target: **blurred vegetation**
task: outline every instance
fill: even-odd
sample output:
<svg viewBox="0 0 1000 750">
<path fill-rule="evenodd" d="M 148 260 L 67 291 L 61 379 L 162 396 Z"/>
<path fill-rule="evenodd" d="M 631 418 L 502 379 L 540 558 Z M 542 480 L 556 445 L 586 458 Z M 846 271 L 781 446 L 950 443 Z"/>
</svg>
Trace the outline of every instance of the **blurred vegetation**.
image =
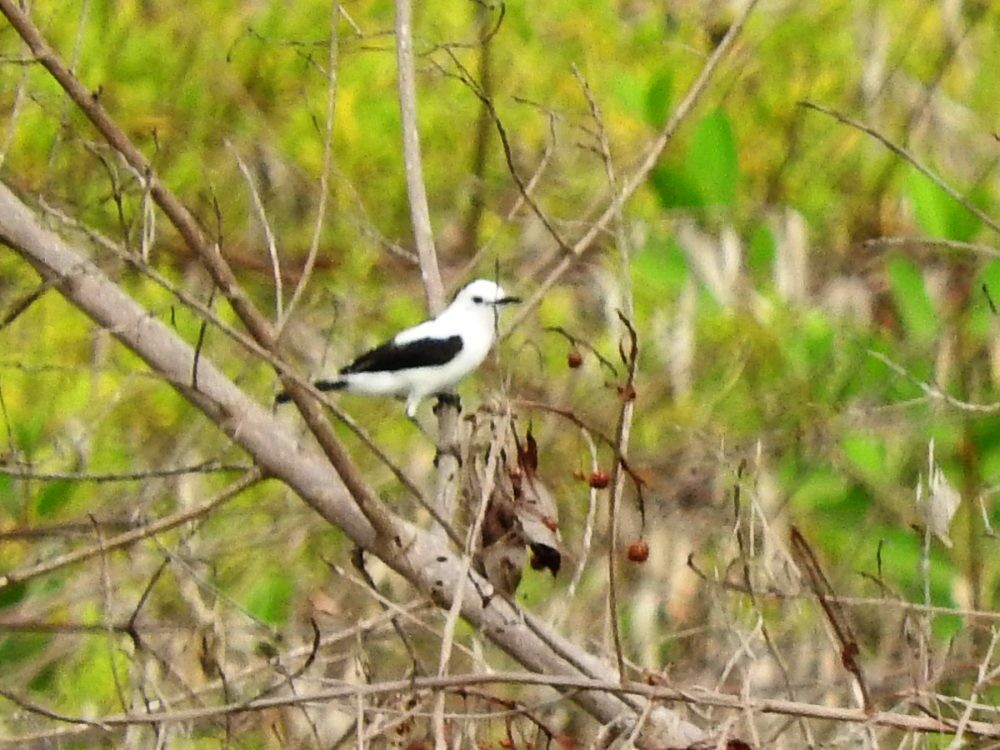
<svg viewBox="0 0 1000 750">
<path fill-rule="evenodd" d="M 770 601 L 759 611 L 720 584 L 743 584 L 737 535 L 752 541 L 753 580 L 764 590 L 799 593 L 782 540 L 792 524 L 812 542 L 838 595 L 919 602 L 947 607 L 994 611 L 1000 596 L 996 489 L 1000 480 L 999 237 L 925 175 L 869 135 L 799 103 L 811 100 L 864 122 L 911 153 L 994 221 L 1000 220 L 997 162 L 1000 157 L 1000 5 L 983 0 L 958 3 L 829 0 L 803 5 L 764 0 L 702 99 L 626 211 L 631 268 L 624 270 L 610 233 L 582 258 L 500 348 L 499 359 L 460 387 L 468 413 L 502 395 L 570 410 L 599 433 L 614 434 L 621 380 L 585 348 L 582 368 L 566 366 L 571 343 L 546 329 L 559 325 L 617 365 L 623 273 L 630 273 L 641 352 L 630 463 L 646 483 L 641 510 L 632 484 L 622 546 L 641 535 L 651 543 L 647 565 L 624 565 L 620 606 L 628 653 L 647 671 L 670 669 L 675 681 L 707 679 L 703 660 L 730 627 L 752 629 L 759 613 L 789 657 L 846 683 L 824 635 L 823 614 L 806 600 Z M 498 273 L 506 286 L 526 296 L 561 256 L 529 209 L 507 216 L 518 196 L 496 131 L 459 75 L 460 63 L 491 95 L 524 180 L 544 161 L 534 196 L 566 239 L 580 236 L 610 195 L 588 103 L 571 67 L 577 67 L 599 103 L 618 175 L 629 175 L 736 15 L 738 3 L 556 0 L 503 6 L 455 2 L 417 7 L 421 140 L 431 213 L 447 283 Z M 46 36 L 151 159 L 162 179 L 196 211 L 262 309 L 274 310 L 275 291 L 263 228 L 238 158 L 247 165 L 280 251 L 286 296 L 299 277 L 314 232 L 324 149 L 331 10 L 325 1 L 172 3 L 161 0 L 36 1 L 30 11 Z M 225 631 L 231 664 L 265 663 L 264 651 L 311 639 L 309 616 L 332 628 L 379 612 L 362 587 L 332 583 L 327 561 L 345 561 L 344 540 L 275 483 L 261 483 L 195 525 L 0 592 L 0 620 L 117 624 L 132 616 L 192 687 L 204 638 Z M 417 267 L 387 246 L 412 247 L 400 149 L 392 2 L 347 3 L 339 24 L 332 173 L 316 271 L 288 338 L 305 372 L 329 369 L 425 314 Z M 246 463 L 193 407 L 50 290 L 0 330 L 0 459 L 35 472 L 115 473 L 205 463 Z M 149 224 L 142 182 L 98 138 L 5 24 L 0 25 L 0 177 L 23 195 L 40 198 L 137 253 Z M 19 478 L 0 474 L 0 572 L 26 568 L 127 526 L 201 503 L 224 487 L 232 471 L 119 483 Z M 559 501 L 567 574 L 526 573 L 518 599 L 604 645 L 608 540 L 600 507 L 594 550 L 574 602 L 564 598 L 586 525 L 590 455 L 580 430 L 554 413 L 514 406 L 540 442 L 540 472 Z M 70 714 L 121 711 L 140 666 L 126 657 L 125 635 L 0 632 L 0 672 L 41 703 Z M 924 618 L 887 605 L 849 609 L 867 662 L 888 696 L 906 688 L 913 622 L 932 628 L 926 648 L 952 657 L 934 689 L 969 692 L 991 621 L 956 616 Z M 403 418 L 398 403 L 341 399 L 410 475 L 433 487 L 433 446 Z M 153 313 L 194 344 L 202 320 L 96 245 L 93 256 Z M 159 272 L 207 303 L 211 285 L 163 218 L 157 216 L 150 260 Z M 264 404 L 276 393 L 274 374 L 210 327 L 203 350 Z M 931 440 L 937 465 L 962 499 L 946 544 L 925 532 L 916 487 L 927 497 Z M 37 287 L 37 277 L 10 252 L 0 254 L 0 316 Z M 406 508 L 398 483 L 344 431 L 345 439 L 386 498 Z M 406 670 L 398 656 L 371 669 L 383 678 Z M 379 585 L 402 601 L 406 588 L 377 570 Z M 22 729 L 6 706 L 1 734 Z M 597 463 L 608 469 L 614 456 L 602 445 Z"/>
</svg>

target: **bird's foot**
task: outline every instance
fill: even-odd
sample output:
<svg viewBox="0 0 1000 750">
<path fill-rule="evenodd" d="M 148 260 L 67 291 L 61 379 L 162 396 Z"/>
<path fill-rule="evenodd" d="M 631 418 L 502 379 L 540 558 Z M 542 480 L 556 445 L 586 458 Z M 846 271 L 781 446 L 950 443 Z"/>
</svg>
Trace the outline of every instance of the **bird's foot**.
<svg viewBox="0 0 1000 750">
<path fill-rule="evenodd" d="M 437 402 L 433 408 L 433 414 L 438 415 L 441 409 L 447 406 L 451 406 L 455 408 L 460 415 L 462 411 L 461 400 L 457 394 L 451 393 L 436 393 Z"/>
</svg>

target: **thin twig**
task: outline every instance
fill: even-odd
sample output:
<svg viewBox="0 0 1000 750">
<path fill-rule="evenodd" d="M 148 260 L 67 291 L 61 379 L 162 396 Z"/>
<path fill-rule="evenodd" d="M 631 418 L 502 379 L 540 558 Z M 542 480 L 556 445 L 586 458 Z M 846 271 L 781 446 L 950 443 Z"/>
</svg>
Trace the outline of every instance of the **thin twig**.
<svg viewBox="0 0 1000 750">
<path fill-rule="evenodd" d="M 480 495 L 478 512 L 468 533 L 461 563 L 460 581 L 465 581 L 469 575 L 474 557 L 478 554 L 482 539 L 482 528 L 495 486 L 500 457 L 503 452 L 499 449 L 507 437 L 511 422 L 511 414 L 507 412 L 500 417 L 499 425 L 494 424 L 493 438 L 487 452 L 488 457 L 485 468 Z M 455 632 L 467 586 L 461 585 L 453 598 L 442 633 L 438 671 L 438 676 L 442 677 L 447 674 L 451 658 Z M 445 731 L 443 715 L 445 694 L 440 691 L 435 698 L 434 715 L 434 732 L 437 741 L 444 741 Z"/>
<path fill-rule="evenodd" d="M 939 388 L 914 376 L 903 367 L 882 353 L 871 349 L 866 349 L 868 355 L 880 361 L 897 374 L 910 381 L 928 396 L 933 399 L 942 401 L 962 411 L 988 414 L 1000 411 L 1000 402 L 986 404 L 967 402 L 959 399 L 943 391 Z"/>
<path fill-rule="evenodd" d="M 0 316 L 0 330 L 2 330 L 10 325 L 25 312 L 51 288 L 56 284 L 56 280 L 53 279 L 44 280 L 30 291 L 16 298 Z"/>
<path fill-rule="evenodd" d="M 574 73 L 587 100 L 597 133 L 601 156 L 612 197 L 613 219 L 620 263 L 619 273 L 624 310 L 617 313 L 629 334 L 630 346 L 626 357 L 621 347 L 623 363 L 627 369 L 627 376 L 623 391 L 615 443 L 616 458 L 611 471 L 611 496 L 609 508 L 609 606 L 614 644 L 620 678 L 625 680 L 625 665 L 618 618 L 616 567 L 617 562 L 618 512 L 624 488 L 624 476 L 620 457 L 627 455 L 635 404 L 635 390 L 634 385 L 638 356 L 638 338 L 631 321 L 634 316 L 631 276 L 630 251 L 620 194 L 609 143 L 600 108 L 585 79 L 574 65 Z"/>
<path fill-rule="evenodd" d="M 102 554 L 107 551 L 121 548 L 171 529 L 210 512 L 225 502 L 235 497 L 264 478 L 262 469 L 254 467 L 241 478 L 206 502 L 192 509 L 165 517 L 155 522 L 110 538 L 100 544 L 58 556 L 52 559 L 21 570 L 0 575 L 0 589 L 44 575 Z"/>
<path fill-rule="evenodd" d="M 398 92 L 401 115 L 404 167 L 413 231 L 428 308 L 433 316 L 445 308 L 444 289 L 439 269 L 423 174 L 417 113 L 416 79 L 413 44 L 411 0 L 395 0 L 396 15 L 395 20 L 396 48 L 398 72 Z"/>
<path fill-rule="evenodd" d="M 994 627 L 992 631 L 992 636 L 985 655 L 979 665 L 977 673 L 977 680 L 970 693 L 967 705 L 961 716 L 952 741 L 946 750 L 958 750 L 963 744 L 963 736 L 965 732 L 965 728 L 970 721 L 981 691 L 990 686 L 991 675 L 987 672 L 1000 640 L 1000 632 Z M 996 706 L 990 706 L 994 711 Z"/>
<path fill-rule="evenodd" d="M 419 503 L 433 514 L 437 513 L 411 478 L 378 446 L 367 432 L 348 414 L 338 407 L 334 401 L 313 386 L 310 380 L 295 375 L 284 359 L 261 346 L 257 341 L 223 321 L 207 306 L 135 256 L 127 252 L 116 243 L 98 232 L 84 225 L 43 201 L 41 205 L 45 211 L 73 229 L 83 232 L 87 238 L 124 260 L 133 268 L 166 290 L 251 354 L 268 363 L 286 378 L 290 378 L 305 390 L 351 430 L 362 442 L 393 474 L 401 484 Z M 435 520 L 440 520 L 435 514 Z"/>
<path fill-rule="evenodd" d="M 229 714 L 239 714 L 285 706 L 317 704 L 327 705 L 334 701 L 425 690 L 459 689 L 474 685 L 535 685 L 565 690 L 598 691 L 619 695 L 633 695 L 665 702 L 675 702 L 763 714 L 807 717 L 826 721 L 862 724 L 925 733 L 955 734 L 958 722 L 925 715 L 912 715 L 888 711 L 867 712 L 857 709 L 769 698 L 756 698 L 696 688 L 683 689 L 637 682 L 621 683 L 576 676 L 545 675 L 523 672 L 498 672 L 490 674 L 479 673 L 421 677 L 366 684 L 345 684 L 299 696 L 284 695 L 248 703 L 242 702 L 171 711 L 155 711 L 133 714 L 119 714 L 103 717 L 99 722 L 82 720 L 75 717 L 59 716 L 59 720 L 111 728 L 133 725 L 151 725 L 200 721 Z M 964 728 L 968 735 L 983 738 L 1000 739 L 1000 724 L 970 720 Z M 0 739 L 0 745 L 16 746 L 31 739 L 26 736 Z"/>
<path fill-rule="evenodd" d="M 503 334 L 504 338 L 532 314 L 546 293 L 591 246 L 594 241 L 614 218 L 618 206 L 625 204 L 645 182 L 649 174 L 659 161 L 661 154 L 702 97 L 722 60 L 732 47 L 759 0 L 749 0 L 713 52 L 658 136 L 648 149 L 639 166 L 623 183 L 620 196 L 610 204 L 588 230 L 572 247 L 570 254 L 564 256 L 508 323 Z"/>
<path fill-rule="evenodd" d="M 319 201 L 309 249 L 304 267 L 284 314 L 279 313 L 276 334 L 279 339 L 293 311 L 300 301 L 310 279 L 318 253 L 322 230 L 325 222 L 329 188 L 329 182 L 333 161 L 333 151 L 332 144 L 336 110 L 338 61 L 339 53 L 339 18 L 342 12 L 339 0 L 332 0 L 330 14 L 330 36 L 327 63 L 327 94 L 323 148 L 323 161 L 319 185 Z"/>
<path fill-rule="evenodd" d="M 110 727 L 100 722 L 80 717 L 75 717 L 55 712 L 39 705 L 8 690 L 0 689 L 0 696 L 28 712 L 49 719 L 65 723 L 76 724 L 99 729 L 105 732 L 110 731 Z M 0 745 L 6 744 L 6 739 L 0 739 Z"/>
<path fill-rule="evenodd" d="M 575 593 L 585 571 L 591 549 L 596 521 L 596 513 L 598 505 L 598 487 L 588 487 L 588 509 L 584 525 L 584 530 L 580 546 L 579 558 L 575 571 L 567 588 L 566 601 L 574 600 Z M 597 450 L 589 431 L 581 426 L 580 431 L 588 447 L 591 460 L 591 471 L 595 473 L 599 469 Z"/>
<path fill-rule="evenodd" d="M 896 236 L 884 236 L 866 240 L 862 243 L 866 247 L 895 247 L 917 245 L 969 252 L 993 258 L 1000 258 L 1000 249 L 989 245 L 957 241 L 943 238 L 931 238 Z"/>
<path fill-rule="evenodd" d="M 259 221 L 264 232 L 266 245 L 270 261 L 275 291 L 275 319 L 281 322 L 284 318 L 283 286 L 279 255 L 274 235 L 261 197 L 249 168 L 232 143 L 227 140 L 226 144 L 232 152 L 238 167 L 246 182 Z M 334 8 L 338 5 L 335 1 Z"/>
<path fill-rule="evenodd" d="M 962 194 L 924 164 L 907 149 L 895 143 L 872 127 L 845 115 L 833 109 L 811 101 L 804 100 L 797 103 L 801 106 L 825 114 L 876 139 L 892 152 L 909 163 L 934 183 L 968 211 L 996 233 L 1000 235 L 1000 224 L 971 202 Z"/>
<path fill-rule="evenodd" d="M 748 462 L 744 459 L 738 467 L 733 487 L 734 522 L 736 526 L 736 537 L 739 549 L 744 585 L 754 610 L 758 616 L 761 635 L 769 652 L 780 670 L 787 695 L 790 700 L 797 699 L 787 665 L 772 636 L 754 588 L 751 575 L 750 562 L 754 552 L 750 549 L 753 536 L 753 524 L 754 504 L 752 500 L 749 514 L 742 513 L 742 481 Z M 816 746 L 808 723 L 803 718 L 797 723 L 807 746 L 811 748 Z"/>
<path fill-rule="evenodd" d="M 255 306 L 246 291 L 240 284 L 218 245 L 209 242 L 195 217 L 154 172 L 150 163 L 107 112 L 100 100 L 66 66 L 16 0 L 0 0 L 0 10 L 49 73 L 111 146 L 135 172 L 145 176 L 151 196 L 189 247 L 199 258 L 239 318 L 260 346 L 267 351 L 275 351 L 278 342 L 274 328 Z M 344 484 L 353 502 L 376 532 L 379 544 L 401 539 L 398 520 L 385 506 L 350 457 L 318 404 L 300 383 L 288 376 L 288 368 L 282 367 L 278 373 L 318 444 Z M 313 506 L 322 514 L 326 508 Z M 316 497 L 303 497 L 308 503 Z"/>
<path fill-rule="evenodd" d="M 792 549 L 798 565 L 805 573 L 805 577 L 818 600 L 836 637 L 840 651 L 840 657 L 843 667 L 854 676 L 861 694 L 864 710 L 871 713 L 874 709 L 864 673 L 859 662 L 860 648 L 848 618 L 835 600 L 833 589 L 810 546 L 802 535 L 796 528 L 792 527 L 790 536 Z"/>
<path fill-rule="evenodd" d="M 622 648 L 616 594 L 617 538 L 617 512 L 621 499 L 624 486 L 624 478 L 622 458 L 627 452 L 634 410 L 635 392 L 634 384 L 638 359 L 638 336 L 630 320 L 622 312 L 618 311 L 619 318 L 626 327 L 630 344 L 628 351 L 622 350 L 624 363 L 627 369 L 626 380 L 621 392 L 622 402 L 616 431 L 615 446 L 616 459 L 612 467 L 611 478 L 612 495 L 609 510 L 609 608 L 620 679 L 625 680 L 625 666 Z M 641 488 L 639 494 L 641 511 Z"/>
<path fill-rule="evenodd" d="M 513 150 L 505 127 L 496 110 L 493 100 L 484 92 L 454 53 L 448 50 L 452 61 L 459 71 L 457 76 L 439 67 L 442 72 L 461 81 L 475 94 L 491 118 L 498 133 L 508 170 L 519 190 L 519 196 L 531 209 L 562 252 L 572 252 L 571 248 L 555 227 L 554 223 L 537 202 L 527 184 L 520 175 L 515 164 Z"/>
</svg>

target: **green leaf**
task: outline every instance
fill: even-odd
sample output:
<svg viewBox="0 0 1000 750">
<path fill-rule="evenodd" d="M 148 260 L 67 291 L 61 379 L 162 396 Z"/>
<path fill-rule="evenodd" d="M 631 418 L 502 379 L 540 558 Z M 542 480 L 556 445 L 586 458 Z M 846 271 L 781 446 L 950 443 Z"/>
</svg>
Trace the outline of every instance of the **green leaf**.
<svg viewBox="0 0 1000 750">
<path fill-rule="evenodd" d="M 665 164 L 657 167 L 650 173 L 650 180 L 661 205 L 664 209 L 701 207 L 705 205 L 697 182 L 692 178 L 684 167 L 672 164 Z"/>
<path fill-rule="evenodd" d="M 15 605 L 24 599 L 27 592 L 27 583 L 22 581 L 11 584 L 0 588 L 0 609 Z"/>
<path fill-rule="evenodd" d="M 245 602 L 246 609 L 257 618 L 273 626 L 282 626 L 288 618 L 294 587 L 291 577 L 285 572 L 280 570 L 265 571 L 256 582 Z"/>
<path fill-rule="evenodd" d="M 47 485 L 39 495 L 36 505 L 36 510 L 39 516 L 44 518 L 53 515 L 65 506 L 75 492 L 78 484 L 69 480 L 58 480 Z"/>
<path fill-rule="evenodd" d="M 939 318 L 927 292 L 921 269 L 907 258 L 896 257 L 889 262 L 888 267 L 890 290 L 895 306 L 899 313 L 904 328 L 908 336 L 917 343 L 924 344 L 931 342 L 936 336 L 939 328 Z"/>
<path fill-rule="evenodd" d="M 40 443 L 46 424 L 46 415 L 41 408 L 32 411 L 25 421 L 16 423 L 13 428 L 18 447 L 29 457 L 33 455 Z"/>
<path fill-rule="evenodd" d="M 650 83 L 645 102 L 645 118 L 648 124 L 655 128 L 661 128 L 665 123 L 669 114 L 672 102 L 673 86 L 674 82 L 672 74 L 667 70 L 656 75 Z"/>
<path fill-rule="evenodd" d="M 836 506 L 843 502 L 848 493 L 849 485 L 848 480 L 842 475 L 827 469 L 816 469 L 798 480 L 798 485 L 790 499 L 790 506 L 797 509 L 806 510 L 814 510 L 822 508 Z"/>
<path fill-rule="evenodd" d="M 26 661 L 42 651 L 52 639 L 50 635 L 38 633 L 26 633 L 24 634 L 14 634 L 0 640 L 0 667 Z"/>
<path fill-rule="evenodd" d="M 755 279 L 761 282 L 770 281 L 776 255 L 776 242 L 772 231 L 764 224 L 758 226 L 752 235 L 747 254 L 747 264 Z"/>
<path fill-rule="evenodd" d="M 656 167 L 650 174 L 650 181 L 662 206 L 667 209 L 678 208 L 700 208 L 712 206 L 729 205 L 734 202 L 739 173 L 735 139 L 729 117 L 721 110 L 716 110 L 701 120 L 698 124 L 687 152 L 682 163 L 670 160 Z"/>
<path fill-rule="evenodd" d="M 913 205 L 914 213 L 917 221 L 924 233 L 931 237 L 948 239 L 958 241 L 970 241 L 980 228 L 980 221 L 963 206 L 923 173 L 913 168 L 907 180 L 907 192 Z"/>
<path fill-rule="evenodd" d="M 636 279 L 642 279 L 642 284 L 637 286 L 636 293 L 651 307 L 665 304 L 679 293 L 689 274 L 686 258 L 674 238 L 656 237 L 635 255 L 632 264 L 633 273 Z"/>
<path fill-rule="evenodd" d="M 16 498 L 13 485 L 13 479 L 8 475 L 0 474 L 0 507 L 10 516 L 15 516 L 20 508 Z"/>
<path fill-rule="evenodd" d="M 841 448 L 850 462 L 867 480 L 880 483 L 886 480 L 885 473 L 887 457 L 884 439 L 873 434 L 856 432 L 845 435 L 841 441 Z"/>
<path fill-rule="evenodd" d="M 704 205 L 729 205 L 734 202 L 739 171 L 736 144 L 730 120 L 723 110 L 717 109 L 700 121 L 694 134 L 687 158 L 687 173 L 694 178 L 699 188 Z"/>
<path fill-rule="evenodd" d="M 907 530 L 894 527 L 872 529 L 883 542 L 881 549 L 882 572 L 890 582 L 901 589 L 910 600 L 921 600 L 923 583 L 919 574 L 923 564 L 923 544 L 920 538 Z M 941 545 L 932 545 L 930 553 L 930 563 L 928 572 L 930 583 L 931 604 L 938 606 L 955 607 L 956 603 L 953 595 L 956 577 L 960 576 Z M 934 629 L 937 637 L 948 637 L 961 622 L 959 617 L 944 616 L 935 618 Z"/>
</svg>

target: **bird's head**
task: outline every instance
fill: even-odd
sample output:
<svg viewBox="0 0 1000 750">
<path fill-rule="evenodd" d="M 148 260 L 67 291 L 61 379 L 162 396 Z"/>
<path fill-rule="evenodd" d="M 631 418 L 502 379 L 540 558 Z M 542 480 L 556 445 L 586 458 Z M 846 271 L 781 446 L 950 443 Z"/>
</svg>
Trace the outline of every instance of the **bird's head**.
<svg viewBox="0 0 1000 750">
<path fill-rule="evenodd" d="M 507 295 L 501 287 L 492 281 L 484 279 L 478 279 L 469 283 L 459 291 L 452 303 L 451 308 L 464 314 L 488 314 L 492 320 L 495 311 L 503 306 L 521 301 L 519 298 Z"/>
</svg>

